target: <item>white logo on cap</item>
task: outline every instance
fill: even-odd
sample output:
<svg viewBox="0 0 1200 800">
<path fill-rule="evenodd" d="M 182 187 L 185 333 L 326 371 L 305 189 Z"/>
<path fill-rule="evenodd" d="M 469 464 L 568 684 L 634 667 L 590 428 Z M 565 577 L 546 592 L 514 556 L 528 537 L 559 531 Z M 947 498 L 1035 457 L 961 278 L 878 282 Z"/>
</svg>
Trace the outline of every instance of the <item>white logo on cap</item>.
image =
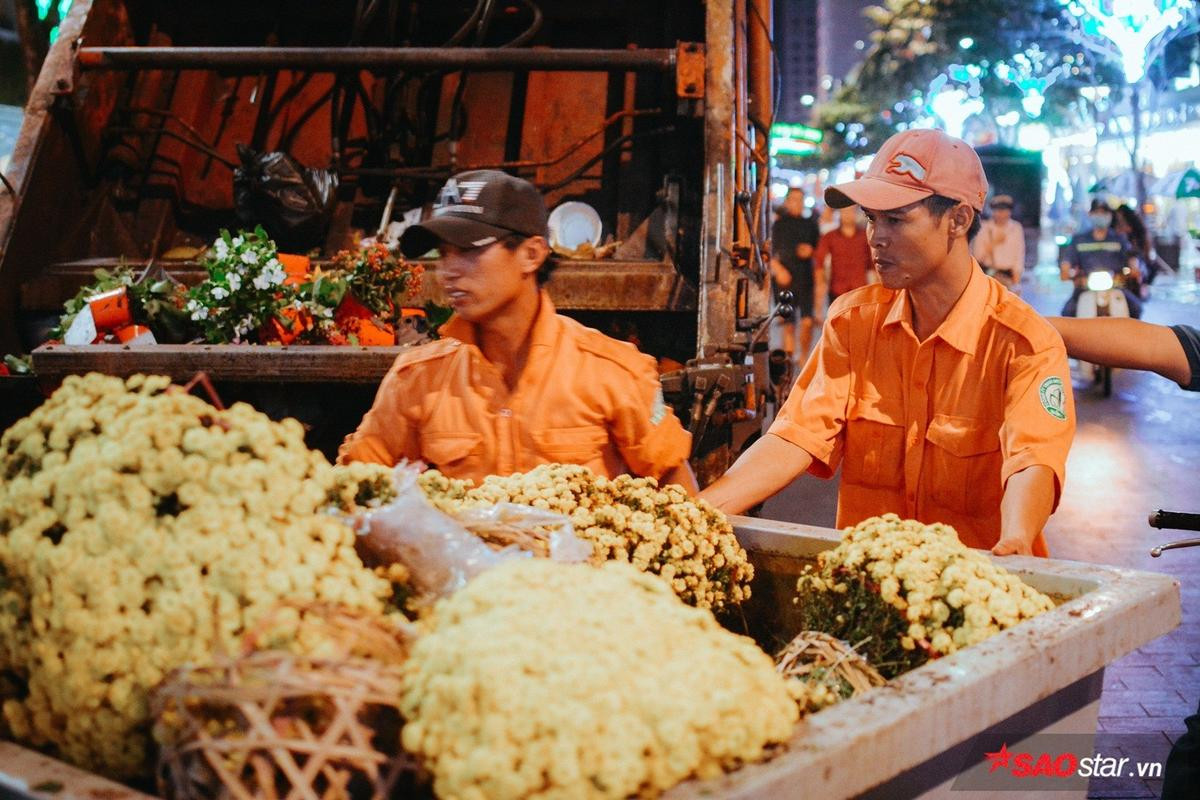
<svg viewBox="0 0 1200 800">
<path fill-rule="evenodd" d="M 461 203 L 462 201 L 458 184 L 454 178 L 450 178 L 440 191 L 437 204 L 439 206 L 448 206 Z"/>
<path fill-rule="evenodd" d="M 487 181 L 464 181 L 457 185 L 461 190 L 461 198 L 459 202 L 474 202 L 479 196 L 484 187 L 487 185 Z"/>
<path fill-rule="evenodd" d="M 927 174 L 926 169 L 911 156 L 904 154 L 899 154 L 889 164 L 886 170 L 888 172 L 898 174 L 909 174 L 918 181 L 925 181 Z"/>
</svg>

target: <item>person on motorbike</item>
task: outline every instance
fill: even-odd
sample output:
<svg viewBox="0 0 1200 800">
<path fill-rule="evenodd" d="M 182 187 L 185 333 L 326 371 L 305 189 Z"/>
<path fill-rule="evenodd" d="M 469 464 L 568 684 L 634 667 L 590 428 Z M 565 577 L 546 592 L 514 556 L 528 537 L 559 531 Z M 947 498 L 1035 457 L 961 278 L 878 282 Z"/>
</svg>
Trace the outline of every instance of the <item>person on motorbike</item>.
<svg viewBox="0 0 1200 800">
<path fill-rule="evenodd" d="M 1125 318 L 1108 317 L 1084 319 L 1048 318 L 1050 324 L 1059 331 L 1070 357 L 1107 366 L 1152 371 L 1179 384 L 1185 390 L 1200 391 L 1200 330 L 1186 325 L 1162 326 Z M 1196 787 L 1200 785 L 1200 708 L 1197 713 L 1184 719 L 1186 732 L 1178 737 L 1167 759 L 1161 796 L 1162 800 L 1181 800 L 1194 798 Z"/>
<path fill-rule="evenodd" d="M 1060 273 L 1063 280 L 1075 280 L 1075 289 L 1061 311 L 1062 316 L 1076 317 L 1079 298 L 1087 289 L 1086 281 L 1089 274 L 1098 271 L 1108 271 L 1115 277 L 1135 281 L 1140 280 L 1140 267 L 1137 255 L 1127 237 L 1110 229 L 1114 214 L 1101 200 L 1095 199 L 1088 213 L 1091 230 L 1075 234 L 1065 252 L 1060 267 Z M 1140 296 L 1128 286 L 1121 286 L 1131 317 L 1140 319 L 1142 311 L 1142 302 Z"/>
<path fill-rule="evenodd" d="M 1125 236 L 1129 241 L 1132 249 L 1139 260 L 1143 284 L 1147 286 L 1152 283 L 1157 271 L 1157 260 L 1151 246 L 1148 232 L 1145 224 L 1135 210 L 1125 203 L 1114 209 L 1112 226 L 1115 231 Z"/>
</svg>

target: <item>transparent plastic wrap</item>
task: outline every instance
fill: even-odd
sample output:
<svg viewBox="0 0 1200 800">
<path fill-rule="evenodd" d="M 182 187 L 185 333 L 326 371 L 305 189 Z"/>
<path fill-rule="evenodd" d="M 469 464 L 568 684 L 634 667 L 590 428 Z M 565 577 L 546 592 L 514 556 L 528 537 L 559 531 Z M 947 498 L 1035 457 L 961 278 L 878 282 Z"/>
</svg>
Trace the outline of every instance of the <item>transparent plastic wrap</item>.
<svg viewBox="0 0 1200 800">
<path fill-rule="evenodd" d="M 568 517 L 540 509 L 513 504 L 468 510 L 455 518 L 431 506 L 417 482 L 419 465 L 400 463 L 392 473 L 397 497 L 387 503 L 355 517 L 355 529 L 360 534 L 358 547 L 366 562 L 377 565 L 401 563 L 409 570 L 413 587 L 419 596 L 436 598 L 451 594 L 476 575 L 507 560 L 538 555 L 562 562 L 586 561 L 592 554 L 591 545 L 576 537 Z"/>
</svg>

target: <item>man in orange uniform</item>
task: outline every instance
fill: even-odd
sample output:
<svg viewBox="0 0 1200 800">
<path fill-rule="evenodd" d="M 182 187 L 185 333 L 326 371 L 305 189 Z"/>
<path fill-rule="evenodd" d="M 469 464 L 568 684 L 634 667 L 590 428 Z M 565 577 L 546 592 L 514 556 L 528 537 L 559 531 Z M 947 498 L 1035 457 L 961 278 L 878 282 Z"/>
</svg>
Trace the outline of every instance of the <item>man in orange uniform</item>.
<svg viewBox="0 0 1200 800">
<path fill-rule="evenodd" d="M 453 477 L 479 481 L 488 475 L 528 471 L 539 464 L 555 462 L 581 464 L 608 478 L 627 472 L 696 488 L 688 462 L 690 438 L 663 399 L 654 359 L 557 313 L 542 286 L 554 266 L 547 240 L 547 213 L 540 193 L 531 183 L 496 171 L 474 171 L 457 175 L 443 187 L 433 218 L 406 230 L 399 244 L 410 258 L 437 248 L 440 254 L 436 274 L 455 312 L 442 329 L 443 338 L 400 355 L 382 383 L 371 409 L 340 449 L 339 462 L 368 461 L 391 465 L 402 459 L 423 460 Z"/>
<path fill-rule="evenodd" d="M 868 235 L 881 283 L 851 291 L 832 304 L 820 343 L 769 431 L 701 496 L 735 514 L 776 493 L 804 471 L 828 478 L 842 465 L 837 525 L 848 526 L 889 511 L 927 523 L 953 524 L 964 543 L 1000 554 L 1048 554 L 1041 530 L 1059 500 L 1075 424 L 1066 354 L 1061 338 L 1036 312 L 982 272 L 968 250 L 988 186 L 978 156 L 962 141 L 930 129 L 899 133 L 885 143 L 862 179 L 827 189 L 826 202 L 838 207 L 860 204 L 869 219 Z"/>
</svg>

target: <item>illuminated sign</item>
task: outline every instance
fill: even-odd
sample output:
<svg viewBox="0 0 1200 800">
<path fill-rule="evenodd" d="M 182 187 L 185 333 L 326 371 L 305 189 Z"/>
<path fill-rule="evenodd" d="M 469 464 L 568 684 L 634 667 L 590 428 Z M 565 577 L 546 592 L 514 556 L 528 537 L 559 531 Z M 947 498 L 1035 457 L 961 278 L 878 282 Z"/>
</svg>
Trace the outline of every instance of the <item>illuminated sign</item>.
<svg viewBox="0 0 1200 800">
<path fill-rule="evenodd" d="M 817 152 L 824 135 L 822 130 L 807 125 L 790 123 L 779 123 L 771 126 L 770 137 L 770 151 L 772 155 L 780 154 L 805 155 Z"/>
</svg>

